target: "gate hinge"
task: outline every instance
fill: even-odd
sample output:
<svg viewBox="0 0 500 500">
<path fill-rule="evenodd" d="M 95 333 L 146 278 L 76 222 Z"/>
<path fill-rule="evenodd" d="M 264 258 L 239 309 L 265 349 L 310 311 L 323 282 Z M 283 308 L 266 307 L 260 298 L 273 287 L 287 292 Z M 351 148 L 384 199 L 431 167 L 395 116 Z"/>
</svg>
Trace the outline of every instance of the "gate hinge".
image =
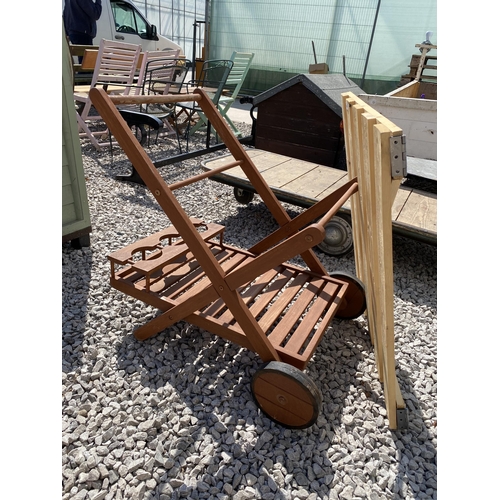
<svg viewBox="0 0 500 500">
<path fill-rule="evenodd" d="M 406 135 L 400 135 L 402 136 L 391 137 L 390 142 L 391 164 L 391 174 L 393 179 L 399 179 L 407 176 L 407 171 L 406 144 Z"/>
<path fill-rule="evenodd" d="M 406 430 L 409 428 L 409 424 L 408 409 L 406 408 L 397 408 L 396 411 L 397 429 L 400 430 Z"/>
</svg>

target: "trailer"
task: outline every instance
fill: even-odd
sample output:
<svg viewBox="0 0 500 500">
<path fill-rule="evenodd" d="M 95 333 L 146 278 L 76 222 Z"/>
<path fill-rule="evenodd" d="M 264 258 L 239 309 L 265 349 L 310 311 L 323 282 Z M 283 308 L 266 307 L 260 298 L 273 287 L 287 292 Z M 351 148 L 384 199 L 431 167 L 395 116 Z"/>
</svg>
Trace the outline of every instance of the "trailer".
<svg viewBox="0 0 500 500">
<path fill-rule="evenodd" d="M 247 150 L 255 165 L 280 201 L 307 209 L 350 180 L 346 170 L 339 160 L 339 139 L 335 137 L 334 149 L 324 154 L 325 142 L 314 128 L 305 126 L 308 119 L 314 120 L 326 114 L 320 107 L 336 110 L 335 100 L 340 99 L 345 85 L 351 92 L 353 83 L 338 75 L 299 75 L 256 97 L 251 111 L 254 141 Z M 422 73 L 427 68 L 428 51 L 437 46 L 417 44 L 423 54 L 418 58 L 412 81 L 384 96 L 358 93 L 359 98 L 404 130 L 403 142 L 393 150 L 394 169 L 400 168 L 406 179 L 398 189 L 392 209 L 393 233 L 433 245 L 437 244 L 437 97 L 436 85 L 422 80 Z M 327 236 L 317 248 L 330 255 L 341 256 L 351 252 L 353 247 L 350 206 L 348 201 L 326 226 Z M 235 168 L 212 175 L 211 179 L 234 187 L 235 198 L 242 204 L 250 204 L 256 191 L 241 169 Z M 288 117 L 284 125 L 279 107 L 275 106 L 268 112 L 269 95 L 293 115 L 294 104 L 288 97 L 301 96 L 296 105 L 302 116 L 292 123 L 301 123 L 301 137 L 309 136 L 309 143 L 318 147 L 297 147 L 297 130 L 289 125 L 293 121 Z M 203 161 L 201 166 L 206 171 L 220 168 L 234 160 L 230 154 L 216 159 Z M 303 111 L 303 104 L 311 93 L 315 104 L 309 118 Z M 262 137 L 260 131 L 265 129 L 266 134 Z M 253 113 L 258 106 L 257 118 Z M 339 88 L 333 90 L 332 83 Z"/>
<path fill-rule="evenodd" d="M 257 168 L 276 196 L 280 201 L 304 208 L 309 208 L 349 181 L 349 177 L 346 171 L 253 148 L 247 148 L 247 152 Z M 399 187 L 392 209 L 393 233 L 412 238 L 431 244 L 437 244 L 437 195 L 403 185 Z M 353 244 L 350 203 L 348 200 L 326 226 L 326 238 L 316 247 L 329 255 L 340 256 L 352 252 Z M 256 191 L 249 180 L 240 168 L 233 169 L 214 174 L 211 179 L 234 187 L 235 198 L 242 204 L 249 204 L 253 199 Z M 232 155 L 225 155 L 216 159 L 202 162 L 202 168 L 206 171 L 221 169 L 227 164 L 235 161 Z"/>
</svg>

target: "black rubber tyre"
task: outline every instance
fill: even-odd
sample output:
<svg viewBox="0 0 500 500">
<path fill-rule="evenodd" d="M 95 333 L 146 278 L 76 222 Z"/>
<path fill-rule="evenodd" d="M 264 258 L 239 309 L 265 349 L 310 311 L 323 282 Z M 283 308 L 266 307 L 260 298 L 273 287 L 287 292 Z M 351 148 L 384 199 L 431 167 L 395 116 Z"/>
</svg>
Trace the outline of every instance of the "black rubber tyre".
<svg viewBox="0 0 500 500">
<path fill-rule="evenodd" d="M 339 309 L 336 313 L 335 317 L 348 320 L 357 318 L 365 312 L 367 306 L 365 288 L 362 282 L 355 276 L 346 272 L 338 271 L 330 273 L 330 277 L 335 278 L 348 283 L 348 288 L 344 300 Z"/>
<path fill-rule="evenodd" d="M 309 427 L 316 422 L 322 405 L 322 396 L 319 390 L 310 377 L 294 366 L 279 361 L 271 361 L 262 365 L 252 377 L 251 388 L 254 399 L 262 412 L 275 422 L 288 428 L 301 429 Z"/>
<path fill-rule="evenodd" d="M 239 203 L 244 204 L 248 204 L 252 201 L 254 197 L 254 193 L 250 191 L 245 190 L 241 188 L 235 187 L 234 190 L 234 194 L 235 198 Z"/>
<path fill-rule="evenodd" d="M 354 247 L 352 229 L 351 225 L 347 219 L 335 214 L 325 226 L 326 235 L 323 241 L 317 245 L 317 248 L 325 254 L 338 257 L 351 253 Z"/>
</svg>

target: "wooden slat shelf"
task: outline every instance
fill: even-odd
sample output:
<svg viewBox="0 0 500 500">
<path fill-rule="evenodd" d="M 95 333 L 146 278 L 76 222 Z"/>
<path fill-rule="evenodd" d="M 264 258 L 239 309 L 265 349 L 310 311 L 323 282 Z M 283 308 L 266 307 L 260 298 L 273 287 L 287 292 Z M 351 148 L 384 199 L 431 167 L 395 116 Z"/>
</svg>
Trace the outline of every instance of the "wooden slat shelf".
<svg viewBox="0 0 500 500">
<path fill-rule="evenodd" d="M 300 369 L 304 369 L 338 308 L 347 289 L 347 284 L 336 279 L 316 274 L 288 264 L 283 264 L 264 273 L 238 289 L 244 301 L 275 348 L 284 360 Z M 140 297 L 154 307 L 162 303 L 163 309 L 172 307 L 210 287 L 210 281 L 184 242 L 180 240 L 164 248 L 175 250 L 176 262 L 153 269 L 160 275 L 155 276 L 151 286 L 144 284 L 151 276 L 150 264 L 158 261 L 147 256 L 131 264 L 126 264 L 123 269 L 113 271 L 111 281 L 112 286 L 133 296 L 138 291 L 144 290 L 148 292 Z M 225 329 L 223 337 L 251 349 L 251 345 L 245 338 L 245 334 L 224 302 L 215 292 L 206 294 L 210 303 L 194 314 L 197 318 L 192 321 L 216 329 Z M 219 238 L 207 242 L 223 270 L 227 273 L 255 258 L 251 253 L 221 243 Z M 166 232 L 173 232 L 171 228 L 138 241 L 126 247 L 129 254 L 141 254 L 143 248 L 150 245 L 151 241 L 163 239 Z M 119 251 L 108 256 L 113 265 L 119 265 L 115 256 L 123 257 Z M 222 233 L 223 227 L 213 224 L 216 234 Z"/>
<path fill-rule="evenodd" d="M 331 168 L 277 154 L 255 149 L 248 149 L 248 153 L 255 165 L 278 198 L 283 201 L 307 208 L 348 182 L 348 176 L 346 171 Z M 393 229 L 395 233 L 416 238 L 431 243 L 437 243 L 437 195 L 409 188 L 402 185 L 399 190 L 392 210 L 393 218 Z M 236 167 L 215 175 L 211 179 L 224 183 L 252 191 L 252 186 L 240 168 Z M 207 171 L 221 166 L 234 160 L 230 154 L 219 158 L 202 163 L 202 168 Z M 342 208 L 343 213 L 350 213 L 350 200 Z"/>
</svg>

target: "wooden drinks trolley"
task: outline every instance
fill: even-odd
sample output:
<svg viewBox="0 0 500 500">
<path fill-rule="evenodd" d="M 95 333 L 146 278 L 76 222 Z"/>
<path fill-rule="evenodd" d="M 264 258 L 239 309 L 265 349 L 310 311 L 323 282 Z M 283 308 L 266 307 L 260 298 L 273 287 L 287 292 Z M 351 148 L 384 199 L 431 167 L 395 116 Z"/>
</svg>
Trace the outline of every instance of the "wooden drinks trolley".
<svg viewBox="0 0 500 500">
<path fill-rule="evenodd" d="M 255 400 L 263 412 L 276 422 L 291 428 L 305 428 L 316 422 L 322 403 L 321 393 L 308 375 L 303 372 L 333 318 L 352 319 L 364 313 L 370 298 L 361 280 L 341 272 L 329 274 L 311 249 L 325 238 L 325 224 L 359 188 L 358 178 L 354 177 L 346 184 L 292 220 L 288 215 L 207 95 L 199 88 L 190 96 L 110 96 L 96 87 L 90 94 L 94 105 L 173 225 L 109 255 L 111 266 L 111 286 L 162 311 L 160 315 L 138 328 L 134 333 L 137 339 L 144 340 L 183 320 L 257 353 L 264 363 L 253 376 L 251 387 Z M 235 159 L 232 163 L 173 184 L 167 185 L 116 109 L 117 104 L 161 102 L 174 103 L 180 100 L 197 102 Z M 215 173 L 235 167 L 242 168 L 280 226 L 277 230 L 249 249 L 243 250 L 225 244 L 223 240 L 224 226 L 189 217 L 173 194 L 175 190 L 209 177 Z M 286 263 L 298 254 L 302 257 L 308 269 Z M 396 420 L 390 416 L 390 427 L 397 427 Z"/>
</svg>

